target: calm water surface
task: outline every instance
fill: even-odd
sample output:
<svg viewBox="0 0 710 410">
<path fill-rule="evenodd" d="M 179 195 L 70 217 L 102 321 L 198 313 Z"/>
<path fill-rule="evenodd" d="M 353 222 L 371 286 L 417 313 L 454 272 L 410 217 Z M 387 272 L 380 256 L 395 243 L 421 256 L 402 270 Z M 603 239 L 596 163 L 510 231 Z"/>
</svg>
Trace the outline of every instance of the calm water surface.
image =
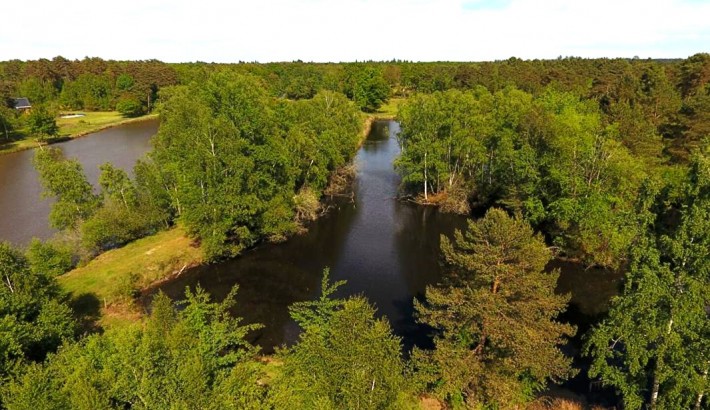
<svg viewBox="0 0 710 410">
<path fill-rule="evenodd" d="M 399 179 L 391 164 L 400 151 L 395 136 L 399 129 L 397 122 L 379 121 L 373 125 L 372 132 L 356 156 L 355 201 L 339 201 L 328 215 L 313 223 L 306 234 L 296 236 L 281 244 L 262 246 L 238 258 L 214 265 L 198 267 L 160 288 L 172 298 L 181 298 L 185 288 L 199 285 L 218 299 L 223 299 L 233 286 L 239 285 L 236 313 L 248 322 L 263 323 L 266 327 L 255 334 L 253 340 L 269 351 L 276 345 L 293 342 L 298 334 L 298 327 L 289 319 L 287 307 L 297 301 L 311 299 L 319 295 L 321 274 L 324 268 L 330 268 L 332 280 L 347 280 L 339 296 L 363 294 L 389 319 L 397 333 L 411 342 L 423 334 L 412 319 L 413 297 L 422 295 L 426 285 L 435 282 L 441 273 L 437 259 L 440 233 L 451 234 L 464 220 L 458 216 L 440 214 L 433 209 L 402 203 L 395 199 Z"/>
<path fill-rule="evenodd" d="M 52 236 L 55 231 L 49 227 L 48 218 L 52 199 L 41 199 L 42 188 L 32 162 L 35 150 L 27 150 L 10 154 L 0 155 L 0 241 L 8 241 L 19 246 L 26 245 L 32 237 L 47 239 Z M 88 136 L 53 145 L 62 149 L 67 157 L 78 159 L 82 165 L 89 181 L 96 187 L 99 174 L 98 166 L 108 161 L 125 170 L 131 171 L 136 160 L 150 149 L 149 139 L 157 132 L 159 120 L 150 120 L 123 125 L 98 132 Z"/>
<path fill-rule="evenodd" d="M 238 258 L 213 265 L 199 267 L 186 272 L 174 281 L 162 285 L 160 289 L 173 298 L 181 299 L 186 287 L 199 285 L 220 301 L 235 285 L 239 286 L 235 314 L 244 318 L 247 323 L 263 323 L 266 327 L 254 333 L 252 340 L 269 352 L 275 346 L 296 341 L 299 329 L 289 318 L 287 307 L 297 301 L 312 299 L 319 295 L 321 273 L 325 267 L 330 268 L 332 280 L 347 280 L 340 295 L 364 294 L 376 307 L 379 314 L 387 316 L 397 334 L 403 337 L 406 347 L 427 344 L 427 330 L 416 324 L 412 316 L 414 297 L 422 297 L 427 284 L 436 283 L 441 276 L 439 244 L 441 234 L 449 235 L 465 225 L 465 217 L 438 213 L 435 209 L 404 203 L 395 199 L 399 180 L 392 163 L 400 151 L 395 137 L 400 127 L 394 121 L 379 121 L 374 124 L 371 134 L 356 156 L 355 201 L 342 201 L 326 216 L 312 224 L 307 233 L 292 238 L 284 243 L 259 247 Z M 586 271 L 574 264 L 556 261 L 552 265 L 562 269 L 559 291 L 573 293 L 573 304 L 579 305 L 578 311 L 588 314 L 595 314 L 619 285 L 614 275 L 598 276 L 599 272 Z M 590 283 L 585 280 L 586 276 L 599 278 Z"/>
</svg>

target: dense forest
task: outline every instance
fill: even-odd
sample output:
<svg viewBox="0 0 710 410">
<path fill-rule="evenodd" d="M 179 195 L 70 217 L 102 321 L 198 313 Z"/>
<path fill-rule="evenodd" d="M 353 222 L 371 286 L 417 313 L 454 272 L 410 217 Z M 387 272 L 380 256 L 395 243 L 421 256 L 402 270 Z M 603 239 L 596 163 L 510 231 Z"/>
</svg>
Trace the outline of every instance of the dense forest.
<svg viewBox="0 0 710 410">
<path fill-rule="evenodd" d="M 61 57 L 45 60 L 0 62 L 0 99 L 7 101 L 14 97 L 28 97 L 31 103 L 69 110 L 102 110 L 117 109 L 129 115 L 136 115 L 155 109 L 160 89 L 179 84 L 201 83 L 217 72 L 248 74 L 259 78 L 270 96 L 289 99 L 310 99 L 323 89 L 343 93 L 364 111 L 374 111 L 388 98 L 455 89 L 469 91 L 481 86 L 493 94 L 512 87 L 536 96 L 550 89 L 573 94 L 583 100 L 595 101 L 603 115 L 603 124 L 617 124 L 626 144 L 635 152 L 652 157 L 661 146 L 663 157 L 677 162 L 687 161 L 690 151 L 699 145 L 708 131 L 709 106 L 707 84 L 710 74 L 710 55 L 701 52 L 684 60 L 598 59 L 562 58 L 555 60 L 522 60 L 514 58 L 505 61 L 473 63 L 416 63 L 403 61 L 323 64 L 297 62 L 260 64 L 254 63 L 226 64 L 194 63 L 168 64 L 157 61 L 105 61 L 95 57 L 72 61 Z M 0 118 L 5 126 L 12 126 L 12 111 L 2 105 Z"/>
<path fill-rule="evenodd" d="M 0 62 L 0 120 L 6 133 L 30 120 L 10 107 L 12 97 L 28 97 L 39 113 L 61 110 L 117 110 L 129 116 L 157 111 L 162 121 L 151 152 L 136 164 L 132 177 L 108 163 L 102 166 L 98 193 L 87 181 L 80 164 L 50 146 L 37 150 L 34 160 L 47 196 L 55 198 L 49 222 L 63 234 L 48 242 L 33 241 L 25 252 L 0 243 L 0 405 L 8 409 L 45 408 L 417 408 L 425 394 L 452 408 L 523 408 L 549 387 L 580 372 L 560 347 L 578 330 L 560 319 L 570 296 L 555 294 L 558 272 L 544 269 L 554 256 L 624 271 L 623 287 L 605 315 L 583 337 L 588 375 L 613 390 L 626 408 L 709 409 L 710 317 L 710 54 L 698 54 L 683 60 L 576 59 L 452 63 L 370 62 L 341 64 L 283 63 L 207 64 L 55 59 Z M 106 330 L 89 326 L 58 284 L 57 277 L 98 254 L 175 225 L 183 226 L 211 261 L 235 256 L 265 241 L 284 241 L 321 214 L 321 199 L 346 187 L 352 172 L 350 164 L 363 138 L 363 124 L 390 99 L 397 99 L 401 154 L 394 165 L 402 177 L 401 197 L 471 217 L 465 229 L 441 240 L 441 260 L 447 274 L 415 303 L 417 320 L 431 329 L 432 348 L 403 351 L 402 341 L 364 296 L 334 297 L 342 282 L 331 283 L 325 270 L 319 299 L 295 303 L 289 311 L 302 330 L 297 343 L 266 357 L 246 337 L 255 327 L 230 314 L 235 294 L 217 304 L 202 290 L 189 291 L 179 306 L 160 294 L 143 320 Z"/>
</svg>

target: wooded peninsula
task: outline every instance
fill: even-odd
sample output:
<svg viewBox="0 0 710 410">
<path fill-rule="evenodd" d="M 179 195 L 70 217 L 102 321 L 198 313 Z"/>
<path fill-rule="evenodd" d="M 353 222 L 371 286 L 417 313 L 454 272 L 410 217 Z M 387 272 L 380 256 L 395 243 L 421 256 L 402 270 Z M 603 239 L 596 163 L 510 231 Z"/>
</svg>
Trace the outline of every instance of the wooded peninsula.
<svg viewBox="0 0 710 410">
<path fill-rule="evenodd" d="M 0 61 L 0 152 L 36 147 L 33 161 L 46 197 L 53 200 L 48 223 L 58 232 L 49 240 L 34 239 L 24 248 L 0 241 L 0 408 L 15 409 L 442 409 L 551 409 L 555 408 L 710 409 L 708 370 L 710 366 L 710 54 L 702 53 L 680 60 L 604 59 L 509 60 L 490 62 L 237 63 L 232 64 L 53 59 Z M 221 301 L 199 287 L 189 288 L 178 302 L 160 292 L 143 304 L 147 290 L 181 275 L 186 268 L 230 260 L 262 246 L 294 240 L 330 211 L 334 198 L 352 198 L 358 173 L 356 155 L 366 144 L 374 120 L 384 118 L 398 122 L 398 155 L 392 165 L 400 179 L 396 200 L 463 216 L 465 224 L 452 235 L 442 235 L 435 256 L 442 266 L 442 277 L 410 302 L 425 343 L 408 343 L 365 294 L 342 296 L 348 285 L 324 270 L 314 299 L 291 303 L 288 313 L 300 330 L 296 340 L 265 355 L 252 334 L 269 323 L 245 323 L 236 304 L 237 286 Z M 70 136 L 133 119 L 157 117 L 161 123 L 148 151 L 130 172 L 108 163 L 101 165 L 98 187 L 91 185 L 80 163 L 52 144 Z M 586 323 L 568 321 L 570 294 L 558 292 L 559 269 L 548 268 L 555 259 L 615 272 L 624 279 L 603 312 Z M 59 115 L 99 113 L 109 118 L 92 128 L 83 119 L 62 130 Z M 593 397 L 564 383 L 578 376 L 603 393 Z M 96 312 L 86 308 L 91 299 L 100 304 Z"/>
</svg>

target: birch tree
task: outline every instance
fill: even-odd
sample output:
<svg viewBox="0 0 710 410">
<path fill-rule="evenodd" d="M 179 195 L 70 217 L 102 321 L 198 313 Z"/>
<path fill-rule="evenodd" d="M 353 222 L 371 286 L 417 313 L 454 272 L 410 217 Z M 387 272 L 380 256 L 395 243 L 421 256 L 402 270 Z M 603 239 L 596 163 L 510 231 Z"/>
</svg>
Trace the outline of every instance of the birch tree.
<svg viewBox="0 0 710 410">
<path fill-rule="evenodd" d="M 622 294 L 613 300 L 608 318 L 591 331 L 586 352 L 594 358 L 589 375 L 601 378 L 605 385 L 614 386 L 621 394 L 627 408 L 636 409 L 646 407 L 652 409 L 701 408 L 707 388 L 707 373 L 710 356 L 710 320 L 707 309 L 710 303 L 710 164 L 706 156 L 696 156 L 681 187 L 668 186 L 659 191 L 647 216 L 650 221 L 647 235 L 632 249 L 632 262 Z"/>
</svg>

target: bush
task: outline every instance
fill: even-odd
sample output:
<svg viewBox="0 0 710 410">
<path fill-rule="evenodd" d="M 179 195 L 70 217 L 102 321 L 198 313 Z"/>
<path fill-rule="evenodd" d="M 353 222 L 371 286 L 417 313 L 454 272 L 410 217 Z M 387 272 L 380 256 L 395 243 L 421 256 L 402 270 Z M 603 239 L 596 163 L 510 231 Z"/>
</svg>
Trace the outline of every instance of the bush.
<svg viewBox="0 0 710 410">
<path fill-rule="evenodd" d="M 42 138 L 49 136 L 53 136 L 57 135 L 59 129 L 56 123 L 55 114 L 45 107 L 43 106 L 35 106 L 30 113 L 27 119 L 27 123 L 31 134 L 36 135 Z"/>
<path fill-rule="evenodd" d="M 33 238 L 26 253 L 27 258 L 32 272 L 37 274 L 41 273 L 53 276 L 58 276 L 67 272 L 74 267 L 74 255 L 70 246 L 61 243 L 43 242 L 37 238 Z"/>
<path fill-rule="evenodd" d="M 138 295 L 140 288 L 138 284 L 139 276 L 134 272 L 127 275 L 119 276 L 110 293 L 108 303 L 112 305 L 117 304 L 126 304 L 132 302 L 134 298 Z"/>
<path fill-rule="evenodd" d="M 161 225 L 162 221 L 158 212 L 145 206 L 129 210 L 124 206 L 113 203 L 107 203 L 81 225 L 82 246 L 91 253 L 96 253 L 123 245 L 133 240 L 140 238 L 156 231 Z"/>
<path fill-rule="evenodd" d="M 137 117 L 144 114 L 144 110 L 142 102 L 137 98 L 133 96 L 122 96 L 118 101 L 116 105 L 116 110 L 120 112 L 123 116 L 128 117 Z"/>
</svg>

